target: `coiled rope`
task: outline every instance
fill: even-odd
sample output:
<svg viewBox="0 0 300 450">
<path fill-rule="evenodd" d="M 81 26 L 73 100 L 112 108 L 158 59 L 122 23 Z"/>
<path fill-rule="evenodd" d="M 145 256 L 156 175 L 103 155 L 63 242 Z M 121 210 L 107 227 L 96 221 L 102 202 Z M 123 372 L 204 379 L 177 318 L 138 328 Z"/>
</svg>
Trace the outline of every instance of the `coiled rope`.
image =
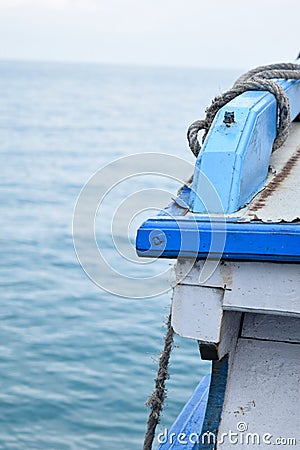
<svg viewBox="0 0 300 450">
<path fill-rule="evenodd" d="M 202 144 L 203 144 L 211 125 L 219 109 L 236 97 L 247 91 L 255 90 L 256 91 L 268 91 L 274 95 L 277 101 L 277 107 L 278 111 L 277 118 L 277 135 L 273 145 L 273 150 L 275 150 L 283 145 L 287 138 L 290 124 L 290 109 L 288 97 L 281 87 L 274 79 L 300 79 L 300 65 L 291 63 L 281 63 L 261 66 L 260 66 L 239 77 L 231 89 L 224 93 L 214 98 L 211 104 L 206 110 L 206 117 L 202 120 L 196 120 L 189 128 L 187 134 L 190 149 L 197 158 L 201 148 L 198 139 L 198 131 L 204 130 Z"/>
<path fill-rule="evenodd" d="M 300 79 L 300 65 L 296 64 L 282 63 L 269 65 L 261 66 L 251 70 L 237 79 L 232 88 L 223 94 L 214 98 L 211 104 L 206 110 L 206 115 L 205 119 L 195 121 L 188 129 L 187 136 L 190 148 L 194 155 L 197 157 L 201 149 L 198 139 L 198 132 L 204 129 L 203 143 L 206 137 L 210 127 L 219 109 L 236 97 L 244 92 L 249 90 L 268 91 L 275 95 L 277 102 L 278 113 L 277 118 L 277 135 L 273 145 L 273 151 L 283 145 L 288 136 L 290 121 L 290 109 L 288 99 L 283 89 L 272 79 Z M 144 441 L 143 450 L 151 450 L 155 435 L 155 431 L 160 418 L 167 392 L 165 385 L 166 381 L 169 377 L 168 366 L 173 345 L 174 331 L 171 324 L 171 312 L 167 324 L 167 331 L 164 343 L 164 348 L 160 356 L 157 376 L 155 380 L 155 388 L 146 404 L 150 409 L 146 432 Z"/>
</svg>

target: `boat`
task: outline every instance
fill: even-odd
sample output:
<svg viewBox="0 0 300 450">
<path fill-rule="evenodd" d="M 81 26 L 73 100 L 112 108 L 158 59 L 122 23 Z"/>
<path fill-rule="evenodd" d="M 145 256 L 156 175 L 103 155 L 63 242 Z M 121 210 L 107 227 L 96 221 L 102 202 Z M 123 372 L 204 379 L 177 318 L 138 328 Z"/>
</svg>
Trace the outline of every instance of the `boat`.
<svg viewBox="0 0 300 450">
<path fill-rule="evenodd" d="M 173 289 L 171 328 L 182 337 L 198 341 L 201 359 L 212 361 L 211 372 L 203 378 L 171 428 L 155 436 L 160 450 L 257 448 L 262 449 L 277 446 L 300 448 L 299 370 L 300 350 L 300 148 L 300 65 L 292 64 L 294 72 L 279 73 L 281 69 L 289 71 L 288 65 L 281 64 L 252 71 L 248 77 L 241 78 L 232 90 L 244 84 L 244 91 L 219 107 L 207 129 L 203 145 L 197 156 L 192 181 L 186 183 L 164 213 L 146 220 L 137 231 L 136 249 L 139 256 L 176 259 L 176 280 Z M 281 120 L 284 115 L 290 123 L 288 135 L 283 129 Z M 265 80 L 280 87 L 278 95 L 265 84 Z M 285 133 L 285 138 L 278 142 L 279 133 Z M 286 103 L 280 105 L 283 96 Z"/>
</svg>

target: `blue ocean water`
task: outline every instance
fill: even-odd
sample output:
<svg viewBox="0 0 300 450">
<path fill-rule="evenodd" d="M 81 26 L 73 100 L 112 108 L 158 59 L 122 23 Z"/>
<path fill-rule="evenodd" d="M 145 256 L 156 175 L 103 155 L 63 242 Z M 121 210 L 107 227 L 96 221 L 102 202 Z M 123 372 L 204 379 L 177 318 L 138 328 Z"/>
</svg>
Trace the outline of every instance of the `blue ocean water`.
<svg viewBox="0 0 300 450">
<path fill-rule="evenodd" d="M 21 450 L 64 450 L 75 449 L 136 450 L 141 449 L 148 411 L 144 404 L 152 390 L 171 297 L 170 292 L 150 298 L 133 299 L 118 297 L 100 289 L 87 277 L 77 260 L 72 241 L 72 220 L 75 203 L 81 189 L 92 174 L 118 157 L 147 152 L 168 153 L 195 162 L 186 144 L 186 129 L 193 120 L 203 117 L 205 107 L 213 96 L 230 86 L 238 74 L 232 71 L 46 63 L 12 62 L 1 61 L 0 66 L 0 133 L 1 167 L 0 219 L 1 231 L 0 414 L 0 449 Z M 198 382 L 209 370 L 209 363 L 200 361 L 196 342 L 177 338 L 171 364 L 168 397 L 160 428 L 169 427 Z M 118 269 L 118 259 L 111 238 L 109 226 L 99 227 L 97 234 L 101 245 L 107 249 L 113 265 Z M 134 179 L 134 189 L 139 190 L 159 184 L 159 180 L 141 176 Z M 104 222 L 111 208 L 117 208 L 122 189 L 115 188 L 114 204 L 109 202 L 100 215 Z M 144 297 L 142 288 L 129 278 L 126 283 L 132 297 Z M 120 215 L 118 234 L 125 247 L 128 226 Z M 151 274 L 169 265 L 170 261 L 159 262 L 142 267 Z M 175 183 L 167 178 L 160 182 L 172 191 Z M 113 276 L 104 280 L 104 285 L 113 287 L 114 280 Z M 121 259 L 121 270 L 126 272 L 128 264 Z"/>
</svg>

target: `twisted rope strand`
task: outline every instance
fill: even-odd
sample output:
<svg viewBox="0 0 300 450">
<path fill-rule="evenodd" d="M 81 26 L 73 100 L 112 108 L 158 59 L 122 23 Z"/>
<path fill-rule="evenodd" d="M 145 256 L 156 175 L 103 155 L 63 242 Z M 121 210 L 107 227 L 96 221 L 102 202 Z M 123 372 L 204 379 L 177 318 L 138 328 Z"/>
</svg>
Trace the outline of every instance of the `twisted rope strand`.
<svg viewBox="0 0 300 450">
<path fill-rule="evenodd" d="M 150 412 L 147 424 L 147 429 L 144 440 L 143 450 L 151 450 L 154 440 L 156 427 L 160 420 L 160 416 L 163 408 L 163 404 L 166 397 L 167 389 L 166 391 L 165 382 L 169 377 L 168 368 L 170 356 L 172 350 L 174 334 L 174 331 L 171 324 L 171 312 L 170 312 L 167 323 L 167 331 L 164 343 L 164 348 L 160 356 L 158 372 L 155 382 L 155 389 L 145 405 L 150 406 Z"/>
<path fill-rule="evenodd" d="M 187 135 L 189 146 L 194 155 L 197 157 L 201 149 L 198 139 L 198 132 L 204 129 L 203 143 L 207 135 L 211 125 L 219 109 L 236 97 L 246 91 L 253 90 L 264 91 L 268 91 L 276 97 L 278 111 L 277 124 L 277 135 L 273 145 L 273 151 L 283 145 L 288 136 L 290 121 L 290 110 L 288 98 L 281 86 L 273 79 L 300 79 L 300 64 L 279 63 L 270 65 L 262 66 L 255 68 L 238 78 L 231 89 L 224 93 L 214 98 L 211 104 L 206 110 L 206 117 L 202 120 L 198 120 L 191 124 L 188 130 Z"/>
</svg>

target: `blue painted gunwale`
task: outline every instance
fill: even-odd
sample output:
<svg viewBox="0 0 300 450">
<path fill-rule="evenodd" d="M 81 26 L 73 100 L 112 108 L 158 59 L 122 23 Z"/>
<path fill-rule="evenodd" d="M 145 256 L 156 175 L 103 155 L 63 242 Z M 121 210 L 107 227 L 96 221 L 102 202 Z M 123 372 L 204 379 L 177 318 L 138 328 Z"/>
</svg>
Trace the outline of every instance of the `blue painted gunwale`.
<svg viewBox="0 0 300 450">
<path fill-rule="evenodd" d="M 219 361 L 212 361 L 211 373 L 205 376 L 198 385 L 192 395 L 175 421 L 170 430 L 159 435 L 161 444 L 157 450 L 179 450 L 183 449 L 192 450 L 214 450 L 219 427 L 226 387 L 228 370 L 228 356 Z"/>
<path fill-rule="evenodd" d="M 204 259 L 208 257 L 219 257 L 220 253 L 209 252 L 213 233 L 225 235 L 225 245 L 221 259 L 230 260 L 300 262 L 300 223 L 281 223 L 243 222 L 221 221 L 212 223 L 194 215 L 193 218 L 178 216 L 176 220 L 161 216 L 149 219 L 139 228 L 136 240 L 136 248 L 138 256 L 145 257 L 176 258 L 180 257 Z"/>
<path fill-rule="evenodd" d="M 178 450 L 184 448 L 187 450 L 194 450 L 198 449 L 197 436 L 200 436 L 205 418 L 205 414 L 209 395 L 211 379 L 211 374 L 207 374 L 200 382 L 174 423 L 171 428 L 166 435 L 164 431 L 160 437 L 158 433 L 158 438 L 160 438 L 160 444 L 157 450 Z M 187 442 L 187 444 L 182 444 L 183 440 Z"/>
</svg>

